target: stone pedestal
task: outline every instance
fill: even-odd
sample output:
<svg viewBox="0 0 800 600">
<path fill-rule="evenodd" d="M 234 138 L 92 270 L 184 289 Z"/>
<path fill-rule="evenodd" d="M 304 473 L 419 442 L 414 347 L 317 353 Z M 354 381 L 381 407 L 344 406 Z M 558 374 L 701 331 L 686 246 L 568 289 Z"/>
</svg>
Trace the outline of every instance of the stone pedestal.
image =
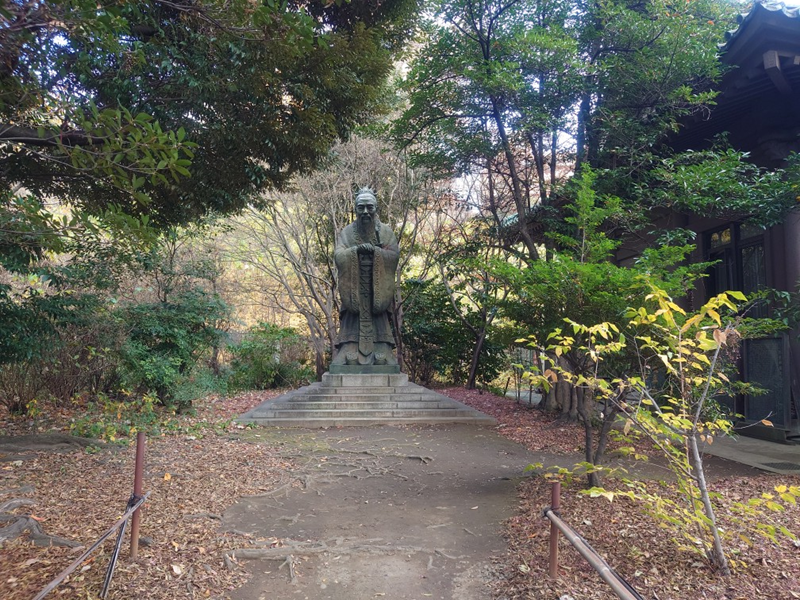
<svg viewBox="0 0 800 600">
<path fill-rule="evenodd" d="M 332 374 L 355 375 L 384 374 L 400 374 L 400 369 L 399 365 L 331 365 L 328 372 Z"/>
<path fill-rule="evenodd" d="M 425 388 L 409 382 L 406 374 L 395 372 L 375 372 L 376 368 L 391 368 L 387 366 L 378 367 L 372 366 L 367 373 L 353 373 L 329 372 L 324 374 L 321 381 L 265 402 L 240 417 L 237 421 L 268 426 L 305 427 L 352 426 L 382 424 L 467 422 L 491 425 L 496 423 L 494 419 L 470 407 Z"/>
</svg>

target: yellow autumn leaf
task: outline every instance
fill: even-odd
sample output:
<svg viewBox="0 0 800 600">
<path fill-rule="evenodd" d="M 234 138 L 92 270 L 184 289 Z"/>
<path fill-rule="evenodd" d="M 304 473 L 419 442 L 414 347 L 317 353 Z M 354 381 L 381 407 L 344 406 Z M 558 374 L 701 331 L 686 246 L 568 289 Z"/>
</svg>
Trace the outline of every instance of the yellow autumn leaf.
<svg viewBox="0 0 800 600">
<path fill-rule="evenodd" d="M 170 481 L 171 479 L 171 474 L 167 472 L 167 473 L 164 474 L 164 480 L 166 481 Z"/>
<path fill-rule="evenodd" d="M 681 333 L 687 332 L 690 328 L 696 324 L 702 319 L 702 315 L 695 315 L 686 321 L 681 329 Z"/>
</svg>

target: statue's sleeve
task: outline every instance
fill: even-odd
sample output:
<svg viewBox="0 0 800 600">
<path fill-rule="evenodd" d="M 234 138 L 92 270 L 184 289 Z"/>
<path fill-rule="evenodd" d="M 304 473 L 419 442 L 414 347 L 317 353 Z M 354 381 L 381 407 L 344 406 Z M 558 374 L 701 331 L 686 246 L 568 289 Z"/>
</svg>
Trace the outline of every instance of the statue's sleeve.
<svg viewBox="0 0 800 600">
<path fill-rule="evenodd" d="M 379 314 L 385 312 L 389 309 L 394 298 L 395 284 L 395 276 L 399 260 L 399 246 L 396 237 L 389 227 L 382 223 L 380 231 L 380 245 L 375 251 L 373 269 L 373 314 Z"/>
<path fill-rule="evenodd" d="M 343 310 L 355 313 L 359 313 L 358 281 L 359 271 L 356 247 L 352 242 L 349 227 L 345 227 L 338 235 L 334 253 L 334 259 L 338 272 L 338 283 L 342 306 Z"/>
</svg>

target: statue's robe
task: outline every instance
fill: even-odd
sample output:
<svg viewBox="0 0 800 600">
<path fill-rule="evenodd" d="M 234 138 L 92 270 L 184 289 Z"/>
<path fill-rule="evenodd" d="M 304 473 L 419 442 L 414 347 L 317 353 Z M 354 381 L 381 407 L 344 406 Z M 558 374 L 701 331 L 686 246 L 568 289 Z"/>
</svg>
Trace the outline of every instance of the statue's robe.
<svg viewBox="0 0 800 600">
<path fill-rule="evenodd" d="M 354 223 L 343 228 L 338 237 L 334 257 L 339 275 L 338 282 L 341 300 L 340 328 L 335 347 L 348 342 L 358 343 L 360 359 L 370 357 L 375 343 L 385 343 L 394 348 L 394 340 L 389 321 L 389 311 L 395 292 L 395 275 L 399 258 L 399 247 L 395 235 L 387 225 L 381 224 L 364 239 L 359 233 L 358 224 Z M 368 242 L 376 247 L 373 255 L 357 253 L 357 245 Z"/>
</svg>

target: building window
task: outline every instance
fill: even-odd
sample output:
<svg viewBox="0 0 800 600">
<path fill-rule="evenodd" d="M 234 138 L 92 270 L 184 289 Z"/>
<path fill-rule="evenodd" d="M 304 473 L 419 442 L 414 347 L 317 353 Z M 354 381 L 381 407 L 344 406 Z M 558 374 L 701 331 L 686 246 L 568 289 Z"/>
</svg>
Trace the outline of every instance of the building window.
<svg viewBox="0 0 800 600">
<path fill-rule="evenodd" d="M 708 261 L 719 261 L 709 269 L 707 284 L 708 298 L 728 290 L 739 290 L 749 297 L 754 293 L 767 288 L 764 242 L 764 230 L 756 226 L 745 224 L 733 224 L 707 234 Z M 748 316 L 755 317 L 767 317 L 767 304 L 759 304 L 749 311 Z"/>
</svg>

